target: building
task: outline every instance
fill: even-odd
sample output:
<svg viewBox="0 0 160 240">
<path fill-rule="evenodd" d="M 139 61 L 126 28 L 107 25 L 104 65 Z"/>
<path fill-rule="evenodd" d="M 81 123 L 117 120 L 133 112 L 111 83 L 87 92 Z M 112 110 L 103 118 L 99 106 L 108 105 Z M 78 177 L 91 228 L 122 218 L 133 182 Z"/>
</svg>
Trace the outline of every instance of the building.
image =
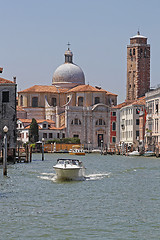
<svg viewBox="0 0 160 240">
<path fill-rule="evenodd" d="M 144 96 L 146 92 L 150 91 L 150 46 L 147 42 L 147 38 L 141 35 L 140 36 L 139 30 L 137 34 L 137 35 L 130 38 L 130 45 L 127 46 L 127 85 L 126 100 L 135 100 L 140 97 Z"/>
<path fill-rule="evenodd" d="M 40 120 L 38 118 L 37 122 L 39 129 L 39 139 L 44 139 L 44 141 L 45 141 L 58 138 L 65 138 L 65 129 L 64 127 L 58 128 L 55 127 L 55 122 L 51 120 L 44 120 L 46 119 Z M 22 143 L 26 143 L 29 142 L 29 133 L 30 125 L 32 121 L 32 119 L 18 119 L 17 121 L 18 141 Z"/>
<path fill-rule="evenodd" d="M 15 155 L 16 143 L 16 86 L 17 88 L 16 84 L 15 79 L 12 81 L 2 78 L 0 78 L 0 103 L 1 101 L 0 110 L 0 151 L 2 154 L 3 142 L 4 134 L 3 130 L 4 126 L 7 126 L 8 128 L 7 136 L 8 150 L 8 155 L 10 155 L 10 158 L 13 159 Z"/>
<path fill-rule="evenodd" d="M 160 126 L 159 121 L 160 123 L 160 118 L 159 114 L 160 110 L 159 103 L 160 105 L 160 87 L 150 91 L 145 94 L 146 102 L 146 117 L 145 136 L 145 147 L 147 150 L 151 150 L 154 151 L 156 146 L 158 146 L 159 148 L 160 142 Z"/>
<path fill-rule="evenodd" d="M 65 137 L 69 138 L 76 137 L 80 138 L 82 144 L 87 148 L 89 143 L 91 148 L 96 148 L 100 147 L 103 141 L 103 146 L 105 146 L 109 143 L 110 127 L 110 107 L 117 104 L 117 95 L 109 92 L 99 87 L 95 87 L 85 84 L 85 77 L 81 68 L 77 65 L 73 63 L 73 54 L 69 48 L 65 53 L 65 63 L 59 66 L 54 72 L 51 86 L 45 86 L 35 85 L 18 93 L 18 118 L 24 118 L 31 119 L 33 118 L 51 120 L 55 122 L 55 128 L 61 128 L 65 129 Z"/>
<path fill-rule="evenodd" d="M 134 149 L 135 148 L 139 146 L 139 115 L 141 111 L 144 111 L 145 107 L 145 97 L 144 97 L 137 99 L 137 100 L 127 104 L 120 109 L 120 140 L 121 144 L 123 142 L 129 146 L 133 145 Z"/>
</svg>

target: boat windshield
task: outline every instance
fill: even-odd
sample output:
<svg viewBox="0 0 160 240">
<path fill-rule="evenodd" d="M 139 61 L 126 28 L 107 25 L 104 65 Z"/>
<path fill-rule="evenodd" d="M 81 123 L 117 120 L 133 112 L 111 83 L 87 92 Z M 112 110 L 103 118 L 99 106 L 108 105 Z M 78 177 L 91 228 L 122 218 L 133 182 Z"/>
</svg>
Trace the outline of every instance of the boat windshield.
<svg viewBox="0 0 160 240">
<path fill-rule="evenodd" d="M 58 158 L 57 163 L 62 164 L 66 164 L 79 165 L 79 160 L 73 159 L 59 159 Z"/>
</svg>

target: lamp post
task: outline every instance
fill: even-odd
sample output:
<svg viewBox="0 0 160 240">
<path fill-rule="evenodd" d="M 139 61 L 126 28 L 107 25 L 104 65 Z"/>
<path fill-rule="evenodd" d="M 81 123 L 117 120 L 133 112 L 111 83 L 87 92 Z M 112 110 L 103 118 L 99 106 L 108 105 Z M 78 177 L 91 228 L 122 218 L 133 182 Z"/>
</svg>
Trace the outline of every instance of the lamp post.
<svg viewBox="0 0 160 240">
<path fill-rule="evenodd" d="M 51 154 L 53 150 L 53 143 L 51 143 Z"/>
<path fill-rule="evenodd" d="M 101 154 L 102 156 L 103 144 L 103 140 L 101 140 Z"/>
<path fill-rule="evenodd" d="M 44 138 L 42 138 L 42 161 L 44 161 Z"/>
<path fill-rule="evenodd" d="M 8 127 L 6 126 L 5 125 L 3 129 L 4 133 L 4 141 L 3 156 L 3 175 L 6 176 L 7 176 L 7 137 Z"/>
</svg>

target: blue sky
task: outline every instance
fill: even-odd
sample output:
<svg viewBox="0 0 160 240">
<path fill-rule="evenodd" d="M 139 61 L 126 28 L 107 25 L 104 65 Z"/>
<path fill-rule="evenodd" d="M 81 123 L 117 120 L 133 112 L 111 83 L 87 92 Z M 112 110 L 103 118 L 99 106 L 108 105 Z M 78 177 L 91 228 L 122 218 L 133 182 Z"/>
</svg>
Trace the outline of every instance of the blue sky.
<svg viewBox="0 0 160 240">
<path fill-rule="evenodd" d="M 67 48 L 68 40 L 71 44 L 70 47 L 74 55 L 74 62 L 81 67 L 85 74 L 86 84 L 94 85 L 99 85 L 104 89 L 117 94 L 119 103 L 125 100 L 126 96 L 126 50 L 130 37 L 136 35 L 138 28 L 141 34 L 148 38 L 148 42 L 151 46 L 151 86 L 155 86 L 160 83 L 159 74 L 160 36 L 160 0 L 155 0 L 151 1 L 147 0 L 111 0 L 34 0 L 0 0 L 0 50 L 0 67 L 4 67 L 4 71 L 0 76 L 5 78 L 11 80 L 13 76 L 17 76 L 18 91 L 36 85 L 51 85 L 52 81 L 52 76 L 57 67 L 64 62 L 64 53 Z"/>
</svg>

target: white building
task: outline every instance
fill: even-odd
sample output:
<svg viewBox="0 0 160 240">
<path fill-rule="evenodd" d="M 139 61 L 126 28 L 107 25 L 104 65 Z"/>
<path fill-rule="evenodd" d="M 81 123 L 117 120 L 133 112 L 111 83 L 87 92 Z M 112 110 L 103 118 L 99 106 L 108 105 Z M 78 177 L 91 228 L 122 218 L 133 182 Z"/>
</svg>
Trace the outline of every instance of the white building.
<svg viewBox="0 0 160 240">
<path fill-rule="evenodd" d="M 159 107 L 160 101 L 160 87 L 150 91 L 145 94 L 146 100 L 146 109 L 147 113 L 146 118 L 146 123 L 145 140 L 147 145 L 150 145 L 150 147 L 155 146 L 160 144 L 160 105 Z"/>
<path fill-rule="evenodd" d="M 120 140 L 121 144 L 122 142 L 127 144 L 130 146 L 132 145 L 136 148 L 139 144 L 139 115 L 140 111 L 143 111 L 145 106 L 145 102 L 144 97 L 142 97 L 135 101 L 130 102 L 126 102 L 126 103 L 120 110 Z"/>
</svg>

